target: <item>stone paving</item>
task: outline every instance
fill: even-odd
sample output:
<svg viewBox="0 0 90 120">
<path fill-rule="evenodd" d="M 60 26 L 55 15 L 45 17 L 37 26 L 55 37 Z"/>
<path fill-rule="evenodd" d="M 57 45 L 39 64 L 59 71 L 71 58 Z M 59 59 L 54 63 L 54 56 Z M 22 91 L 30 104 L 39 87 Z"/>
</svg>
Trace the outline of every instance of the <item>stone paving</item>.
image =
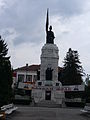
<svg viewBox="0 0 90 120">
<path fill-rule="evenodd" d="M 10 120 L 8 119 L 13 120 L 90 120 L 90 116 L 87 116 L 81 115 L 80 109 L 78 108 L 51 108 L 37 107 L 21 106 L 19 106 L 19 109 L 14 113 L 10 116 L 8 116 L 7 120 Z"/>
</svg>

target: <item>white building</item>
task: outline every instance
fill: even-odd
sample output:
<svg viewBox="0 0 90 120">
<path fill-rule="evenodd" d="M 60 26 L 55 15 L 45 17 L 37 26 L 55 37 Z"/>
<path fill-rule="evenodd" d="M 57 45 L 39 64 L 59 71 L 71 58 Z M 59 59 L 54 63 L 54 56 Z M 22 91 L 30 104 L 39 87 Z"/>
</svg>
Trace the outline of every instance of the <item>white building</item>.
<svg viewBox="0 0 90 120">
<path fill-rule="evenodd" d="M 14 79 L 14 84 L 18 84 L 18 88 L 24 89 L 26 86 L 30 89 L 32 89 L 32 88 L 37 80 L 37 74 L 40 69 L 40 65 L 30 65 L 29 67 L 27 63 L 26 66 L 21 67 L 14 70 L 13 81 Z"/>
</svg>

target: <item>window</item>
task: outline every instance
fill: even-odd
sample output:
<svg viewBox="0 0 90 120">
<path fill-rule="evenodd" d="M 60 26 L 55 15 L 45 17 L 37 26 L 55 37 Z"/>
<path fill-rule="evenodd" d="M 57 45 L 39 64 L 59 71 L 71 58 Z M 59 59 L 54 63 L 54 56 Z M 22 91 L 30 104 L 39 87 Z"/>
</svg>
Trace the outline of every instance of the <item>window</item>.
<svg viewBox="0 0 90 120">
<path fill-rule="evenodd" d="M 24 82 L 24 75 L 22 74 L 18 74 L 18 82 Z"/>
<path fill-rule="evenodd" d="M 32 75 L 26 75 L 26 81 L 31 82 L 32 82 Z"/>
<path fill-rule="evenodd" d="M 37 81 L 37 75 L 34 75 L 33 77 L 33 81 Z"/>
<path fill-rule="evenodd" d="M 42 84 L 42 82 L 38 82 L 38 86 L 41 86 Z"/>
<path fill-rule="evenodd" d="M 56 83 L 56 86 L 59 86 L 59 83 Z"/>
</svg>

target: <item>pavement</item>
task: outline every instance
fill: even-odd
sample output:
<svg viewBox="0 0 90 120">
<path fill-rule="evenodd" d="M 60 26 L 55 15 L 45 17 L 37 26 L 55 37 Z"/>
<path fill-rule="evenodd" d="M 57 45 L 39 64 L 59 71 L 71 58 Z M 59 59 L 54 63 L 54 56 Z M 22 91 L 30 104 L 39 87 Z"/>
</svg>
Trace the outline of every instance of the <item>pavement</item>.
<svg viewBox="0 0 90 120">
<path fill-rule="evenodd" d="M 81 108 L 54 108 L 38 107 L 22 106 L 18 106 L 18 110 L 16 111 L 11 115 L 7 117 L 7 120 L 90 120 L 90 116 L 82 115 L 80 111 Z"/>
</svg>

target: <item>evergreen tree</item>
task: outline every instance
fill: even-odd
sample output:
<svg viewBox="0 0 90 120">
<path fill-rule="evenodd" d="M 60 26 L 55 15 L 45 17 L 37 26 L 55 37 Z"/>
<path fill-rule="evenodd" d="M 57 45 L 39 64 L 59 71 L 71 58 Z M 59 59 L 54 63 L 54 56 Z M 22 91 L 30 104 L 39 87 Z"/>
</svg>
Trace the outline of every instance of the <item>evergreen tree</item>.
<svg viewBox="0 0 90 120">
<path fill-rule="evenodd" d="M 80 66 L 81 62 L 79 60 L 79 56 L 77 51 L 75 51 L 70 48 L 69 47 L 69 51 L 67 53 L 65 58 L 64 59 L 64 66 L 63 71 L 61 75 L 61 81 L 63 85 L 80 85 L 82 83 L 82 79 L 83 71 L 81 64 Z"/>
<path fill-rule="evenodd" d="M 11 64 L 9 59 L 11 58 L 9 57 L 7 57 L 8 50 L 6 42 L 5 44 L 4 41 L 1 37 L 0 35 L 0 106 L 5 105 L 3 104 L 7 104 L 11 101 L 12 95 L 12 86 L 11 88 L 12 84 L 12 73 Z"/>
<path fill-rule="evenodd" d="M 87 74 L 86 83 L 85 90 L 86 96 L 85 96 L 87 104 L 88 103 L 90 103 L 90 75 Z"/>
</svg>

